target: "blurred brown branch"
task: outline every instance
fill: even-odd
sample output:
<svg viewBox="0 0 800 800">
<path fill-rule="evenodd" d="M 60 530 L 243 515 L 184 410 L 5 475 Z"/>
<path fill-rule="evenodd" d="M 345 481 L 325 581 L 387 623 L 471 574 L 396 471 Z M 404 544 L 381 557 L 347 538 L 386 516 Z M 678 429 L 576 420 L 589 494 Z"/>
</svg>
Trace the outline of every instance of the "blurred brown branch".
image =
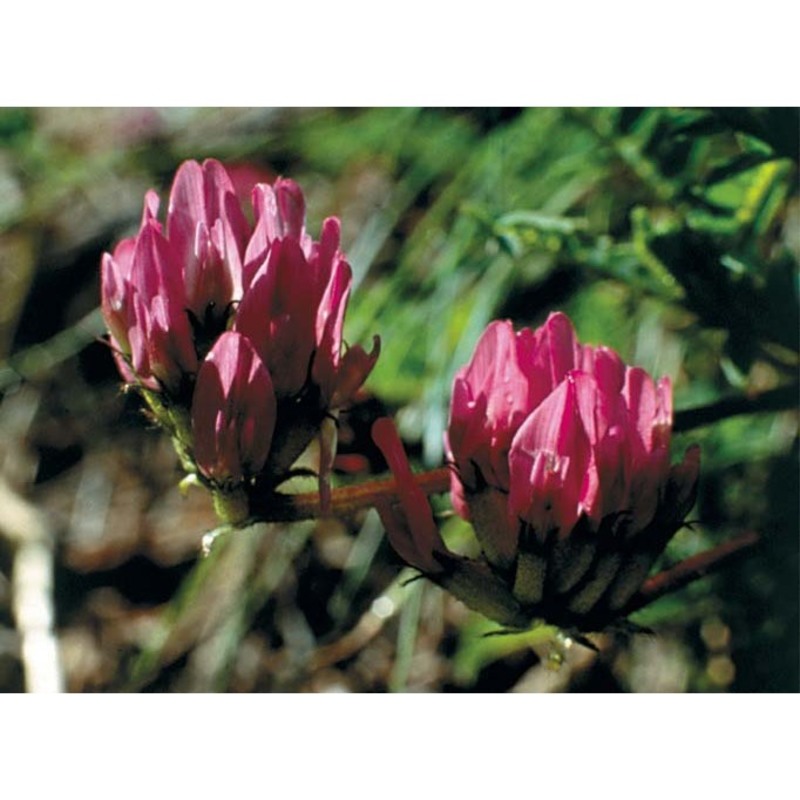
<svg viewBox="0 0 800 800">
<path fill-rule="evenodd" d="M 624 610 L 626 615 L 640 609 L 661 597 L 678 589 L 727 565 L 733 560 L 747 555 L 759 545 L 761 538 L 759 534 L 751 531 L 739 535 L 734 538 L 698 555 L 688 558 L 648 579 Z"/>
<path fill-rule="evenodd" d="M 683 432 L 719 421 L 737 415 L 761 412 L 786 410 L 797 408 L 800 403 L 800 385 L 794 384 L 771 389 L 755 395 L 725 398 L 707 405 L 682 410 L 675 412 L 673 430 L 677 432 Z"/>
</svg>

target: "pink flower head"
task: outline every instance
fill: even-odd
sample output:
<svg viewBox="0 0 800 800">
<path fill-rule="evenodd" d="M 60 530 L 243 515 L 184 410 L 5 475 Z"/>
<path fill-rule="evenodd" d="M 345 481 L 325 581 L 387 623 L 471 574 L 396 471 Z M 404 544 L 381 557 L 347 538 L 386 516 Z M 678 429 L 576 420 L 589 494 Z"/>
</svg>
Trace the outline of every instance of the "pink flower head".
<svg viewBox="0 0 800 800">
<path fill-rule="evenodd" d="M 651 522 L 670 472 L 669 449 L 672 419 L 671 386 L 667 377 L 655 382 L 642 368 L 626 366 L 611 349 L 578 344 L 569 318 L 554 312 L 540 329 L 514 332 L 509 322 L 492 322 L 479 341 L 471 362 L 456 375 L 447 441 L 449 455 L 456 466 L 466 497 L 487 485 L 508 493 L 511 517 L 525 520 L 542 539 L 553 530 L 565 536 L 582 516 L 596 527 L 610 514 L 626 513 L 633 534 Z"/>
<path fill-rule="evenodd" d="M 485 562 L 527 612 L 580 626 L 600 624 L 622 609 L 647 576 L 647 571 L 680 525 L 694 500 L 699 468 L 699 449 L 690 448 L 681 464 L 670 466 L 669 450 L 672 424 L 672 397 L 669 379 L 653 380 L 642 368 L 626 366 L 612 349 L 579 344 L 569 318 L 554 312 L 539 329 L 514 332 L 510 322 L 491 322 L 479 341 L 471 361 L 455 375 L 449 426 L 444 442 L 453 468 L 451 495 L 456 512 L 473 523 Z"/>
<path fill-rule="evenodd" d="M 147 192 L 140 228 L 136 236 L 121 241 L 112 255 L 104 254 L 101 269 L 102 310 L 115 347 L 130 364 L 118 361 L 123 377 L 129 382 L 132 375 L 147 388 L 177 391 L 185 377 L 196 372 L 198 363 L 196 333 L 211 325 L 213 335 L 223 328 L 232 302 L 242 295 L 242 261 L 251 230 L 243 214 L 231 181 L 222 165 L 213 159 L 202 163 L 185 161 L 178 170 L 171 191 L 164 229 L 158 219 L 159 199 L 154 191 Z"/>
<path fill-rule="evenodd" d="M 263 467 L 269 455 L 276 415 L 276 401 L 269 373 L 247 338 L 236 332 L 226 332 L 220 336 L 202 364 L 198 373 L 191 413 L 195 460 L 203 475 L 219 484 L 236 484 L 257 474 Z"/>
<path fill-rule="evenodd" d="M 246 255 L 245 282 L 246 290 L 236 315 L 235 329 L 249 337 L 270 371 L 278 397 L 298 395 L 309 384 L 319 389 L 321 407 L 329 408 L 345 403 L 363 382 L 373 367 L 378 355 L 377 346 L 369 356 L 359 347 L 353 347 L 342 357 L 342 327 L 352 279 L 351 269 L 340 250 L 340 225 L 336 218 L 324 220 L 320 242 L 313 241 L 305 232 L 303 195 L 293 181 L 279 180 L 274 187 L 257 186 L 253 196 L 257 215 L 256 229 Z"/>
<path fill-rule="evenodd" d="M 250 507 L 258 494 L 267 498 L 290 475 L 295 464 L 315 438 L 319 440 L 319 475 L 323 506 L 329 496 L 329 476 L 335 456 L 335 413 L 354 396 L 375 364 L 379 348 L 377 337 L 372 352 L 343 346 L 343 322 L 353 276 L 340 247 L 340 221 L 326 218 L 318 243 L 305 230 L 305 197 L 296 182 L 278 178 L 273 185 L 259 184 L 251 189 L 255 224 L 249 224 L 240 204 L 241 172 L 236 183 L 218 161 L 184 161 L 174 177 L 164 224 L 158 220 L 159 200 L 154 190 L 147 192 L 139 231 L 101 258 L 102 309 L 118 368 L 125 381 L 148 390 L 143 396 L 155 418 L 168 429 L 185 463 L 194 456 L 197 470 L 219 488 L 246 483 Z"/>
</svg>

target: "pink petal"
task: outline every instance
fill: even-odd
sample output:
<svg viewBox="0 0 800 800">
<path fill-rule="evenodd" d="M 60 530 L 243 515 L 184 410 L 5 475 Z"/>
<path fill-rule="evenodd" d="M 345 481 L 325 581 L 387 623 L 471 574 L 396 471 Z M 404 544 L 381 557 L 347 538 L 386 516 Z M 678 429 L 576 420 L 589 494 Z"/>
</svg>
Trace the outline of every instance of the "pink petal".
<svg viewBox="0 0 800 800">
<path fill-rule="evenodd" d="M 327 401 L 334 395 L 341 354 L 344 317 L 351 287 L 352 275 L 349 263 L 338 257 L 331 270 L 330 279 L 320 302 L 316 320 L 316 331 L 317 349 L 313 367 L 313 378 L 321 390 L 323 397 Z"/>
<path fill-rule="evenodd" d="M 627 407 L 632 428 L 635 432 L 636 450 L 634 454 L 635 466 L 644 463 L 652 445 L 652 432 L 657 410 L 657 399 L 655 385 L 651 377 L 642 369 L 638 367 L 629 367 L 626 372 L 626 376 L 623 394 Z"/>
<path fill-rule="evenodd" d="M 457 373 L 454 380 L 454 399 L 448 431 L 455 462 L 465 468 L 469 462 L 475 462 L 480 468 L 485 478 L 502 489 L 507 486 L 506 451 L 527 410 L 529 389 L 528 381 L 519 364 L 517 339 L 509 321 L 491 323 L 478 341 L 472 358 L 468 365 Z"/>
<path fill-rule="evenodd" d="M 300 391 L 308 377 L 315 346 L 315 327 L 318 302 L 314 296 L 317 287 L 309 286 L 306 260 L 298 243 L 291 238 L 273 242 L 267 261 L 257 273 L 239 305 L 234 329 L 249 337 L 271 374 L 276 393 L 280 395 L 293 395 Z"/>
<path fill-rule="evenodd" d="M 330 400 L 329 406 L 332 410 L 345 407 L 351 400 L 370 374 L 376 363 L 380 353 L 380 339 L 376 334 L 373 338 L 373 346 L 371 352 L 367 353 L 360 345 L 354 345 L 347 349 L 339 365 L 336 377 L 335 389 Z"/>
<path fill-rule="evenodd" d="M 157 221 L 157 217 L 160 205 L 160 200 L 158 194 L 153 189 L 146 191 L 141 222 L 141 226 L 145 225 L 150 221 Z"/>
<path fill-rule="evenodd" d="M 255 228 L 245 250 L 243 261 L 243 287 L 247 288 L 259 266 L 264 260 L 273 241 L 292 237 L 299 245 L 307 258 L 311 255 L 312 241 L 305 231 L 305 201 L 301 189 L 295 182 L 285 179 L 278 179 L 273 186 L 259 184 L 254 187 L 252 197 L 256 218 Z"/>
<path fill-rule="evenodd" d="M 435 523 L 428 499 L 414 479 L 402 444 L 392 421 L 387 418 L 382 418 L 373 423 L 372 438 L 383 454 L 394 476 L 397 486 L 400 506 L 405 520 L 394 519 L 386 529 L 392 546 L 405 562 L 425 572 L 437 572 L 442 569 L 434 554 L 448 552 Z"/>
<path fill-rule="evenodd" d="M 178 170 L 173 183 L 167 215 L 167 236 L 174 250 L 177 267 L 193 273 L 187 279 L 193 289 L 188 294 L 189 305 L 197 316 L 202 318 L 209 303 L 223 308 L 241 292 L 242 257 L 250 231 L 242 211 L 232 183 L 223 166 L 218 161 L 206 160 L 201 167 L 196 161 L 185 161 Z M 210 233 L 217 227 L 220 231 L 212 254 L 207 245 Z M 198 289 L 208 285 L 213 286 L 213 293 L 206 297 Z M 208 271 L 216 273 L 208 277 L 197 278 Z M 206 233 L 198 232 L 201 227 Z"/>
<path fill-rule="evenodd" d="M 602 391 L 610 395 L 617 395 L 621 393 L 624 385 L 626 369 L 624 364 L 617 353 L 607 347 L 600 347 L 582 346 L 580 350 L 580 368 L 594 377 Z"/>
<path fill-rule="evenodd" d="M 101 308 L 106 325 L 112 335 L 117 341 L 124 352 L 129 352 L 128 331 L 132 311 L 130 295 L 133 290 L 128 280 L 124 269 L 109 253 L 104 253 L 101 262 Z"/>
<path fill-rule="evenodd" d="M 509 455 L 510 475 L 509 508 L 511 515 L 528 521 L 541 538 L 554 528 L 560 529 L 562 535 L 567 535 L 579 518 L 585 477 L 591 462 L 591 445 L 581 420 L 578 402 L 578 391 L 574 376 L 568 376 L 525 421 L 514 438 Z"/>
<path fill-rule="evenodd" d="M 185 294 L 180 275 L 175 272 L 170 245 L 153 222 L 143 228 L 138 237 L 133 257 L 132 281 L 147 313 L 138 312 L 137 322 L 146 328 L 146 337 L 151 372 L 170 388 L 177 387 L 183 373 L 194 373 L 197 368 L 197 358 L 191 329 L 185 309 Z"/>
<path fill-rule="evenodd" d="M 560 312 L 549 314 L 548 319 L 539 331 L 541 338 L 540 346 L 543 350 L 549 364 L 552 386 L 557 386 L 568 372 L 576 368 L 579 352 L 574 329 L 571 322 L 567 316 Z"/>
<path fill-rule="evenodd" d="M 261 471 L 269 455 L 276 415 L 276 402 L 269 373 L 246 337 L 234 332 L 226 332 L 221 335 L 201 366 L 198 375 L 192 406 L 192 418 L 195 460 L 205 476 L 220 482 L 238 482 Z"/>
</svg>

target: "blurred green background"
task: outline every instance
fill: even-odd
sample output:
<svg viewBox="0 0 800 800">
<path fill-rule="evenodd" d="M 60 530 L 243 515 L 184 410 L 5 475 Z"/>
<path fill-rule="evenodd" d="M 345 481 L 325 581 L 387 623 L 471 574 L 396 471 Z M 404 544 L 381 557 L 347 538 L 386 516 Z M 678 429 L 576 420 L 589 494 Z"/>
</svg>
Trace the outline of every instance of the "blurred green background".
<svg viewBox="0 0 800 800">
<path fill-rule="evenodd" d="M 0 109 L 0 575 L 0 689 L 20 692 L 50 678 L 69 691 L 798 691 L 798 675 L 798 270 L 800 223 L 797 170 L 800 114 L 793 108 L 79 109 Z M 177 463 L 168 441 L 147 422 L 136 395 L 121 393 L 97 309 L 100 254 L 135 229 L 146 189 L 165 191 L 182 159 L 220 158 L 242 184 L 283 175 L 299 181 L 307 196 L 310 231 L 316 236 L 324 216 L 339 215 L 355 282 L 344 332 L 348 341 L 365 343 L 380 333 L 384 350 L 361 403 L 343 418 L 340 483 L 363 479 L 385 469 L 367 436 L 374 414 L 392 412 L 418 468 L 440 466 L 452 375 L 468 358 L 485 323 L 499 317 L 534 326 L 557 308 L 571 315 L 582 341 L 612 345 L 627 360 L 675 381 L 675 461 L 691 441 L 703 447 L 702 484 L 692 525 L 679 532 L 663 558 L 668 565 L 750 529 L 761 533 L 763 546 L 741 562 L 653 604 L 634 617 L 656 636 L 598 637 L 599 653 L 573 647 L 560 670 L 549 669 L 548 648 L 524 636 L 483 636 L 494 627 L 424 581 L 411 582 L 387 546 L 375 513 L 290 527 L 263 526 L 219 540 L 208 559 L 199 558 L 201 535 L 215 525 L 208 498 L 199 490 L 180 496 Z M 469 548 L 468 527 L 448 514 L 448 499 L 435 497 L 446 538 Z M 37 625 L 54 631 L 49 648 L 35 648 Z"/>
</svg>

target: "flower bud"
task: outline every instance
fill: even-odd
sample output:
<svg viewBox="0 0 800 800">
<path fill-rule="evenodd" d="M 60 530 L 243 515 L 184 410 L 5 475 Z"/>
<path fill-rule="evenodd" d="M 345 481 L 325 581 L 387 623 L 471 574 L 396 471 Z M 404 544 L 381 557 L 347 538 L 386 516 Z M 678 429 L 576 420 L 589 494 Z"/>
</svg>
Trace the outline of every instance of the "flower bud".
<svg viewBox="0 0 800 800">
<path fill-rule="evenodd" d="M 184 376 L 196 372 L 198 363 L 193 334 L 185 308 L 186 304 L 184 288 L 179 275 L 175 272 L 173 255 L 170 243 L 163 237 L 158 223 L 153 220 L 144 225 L 137 239 L 133 254 L 133 266 L 131 274 L 134 292 L 134 329 L 130 335 L 134 371 L 144 380 L 153 377 L 171 391 L 177 391 Z"/>
<path fill-rule="evenodd" d="M 101 269 L 101 305 L 124 380 L 135 381 L 152 390 L 179 393 L 197 370 L 198 361 L 225 327 L 232 303 L 242 295 L 242 259 L 252 231 L 244 216 L 229 176 L 219 161 L 207 160 L 202 165 L 194 161 L 185 161 L 177 171 L 171 190 L 164 229 L 158 219 L 159 199 L 154 191 L 147 192 L 138 235 L 119 242 L 112 255 L 103 254 Z"/>
<path fill-rule="evenodd" d="M 236 332 L 226 332 L 220 336 L 200 367 L 191 410 L 195 460 L 202 475 L 220 485 L 235 485 L 257 474 L 263 467 L 269 454 L 275 423 L 276 403 L 270 375 L 247 338 Z"/>
<path fill-rule="evenodd" d="M 312 239 L 305 231 L 305 200 L 301 189 L 293 180 L 278 178 L 273 185 L 259 184 L 254 187 L 252 197 L 256 220 L 254 231 L 245 251 L 243 281 L 245 289 L 250 285 L 255 273 L 263 262 L 273 241 L 288 238 L 297 241 L 306 257 L 311 253 Z"/>
<path fill-rule="evenodd" d="M 171 244 L 177 272 L 182 270 L 187 307 L 201 323 L 210 317 L 224 317 L 232 300 L 241 298 L 242 289 L 242 261 L 251 232 L 240 206 L 233 183 L 222 165 L 212 158 L 200 164 L 195 161 L 185 161 L 177 171 L 170 195 L 166 224 L 166 235 Z"/>
</svg>

